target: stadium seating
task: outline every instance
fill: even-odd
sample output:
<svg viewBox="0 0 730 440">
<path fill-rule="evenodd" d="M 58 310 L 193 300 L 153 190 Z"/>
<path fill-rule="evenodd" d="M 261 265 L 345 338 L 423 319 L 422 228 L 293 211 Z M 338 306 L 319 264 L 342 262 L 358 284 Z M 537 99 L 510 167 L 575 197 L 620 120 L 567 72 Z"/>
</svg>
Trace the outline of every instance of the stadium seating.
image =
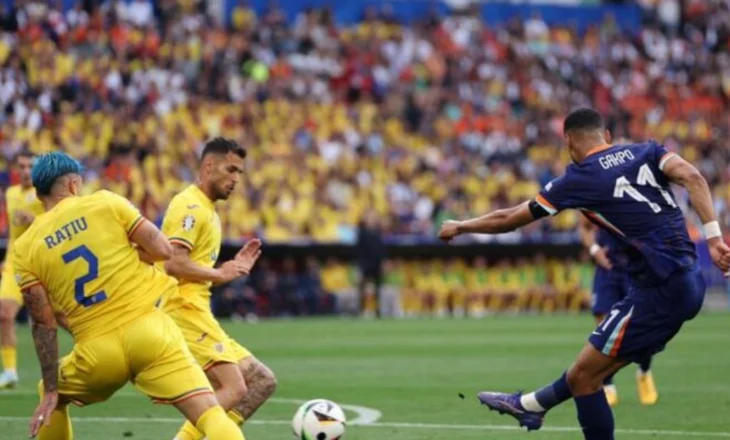
<svg viewBox="0 0 730 440">
<path fill-rule="evenodd" d="M 154 9 L 143 1 L 105 3 L 88 11 L 79 6 L 64 12 L 44 3 L 22 2 L 0 16 L 0 154 L 3 188 L 15 180 L 7 165 L 14 153 L 25 147 L 39 153 L 62 148 L 84 161 L 89 189 L 108 188 L 133 200 L 149 218 L 160 220 L 170 196 L 191 182 L 201 144 L 210 136 L 222 135 L 238 139 L 250 152 L 244 186 L 220 209 L 225 236 L 231 240 L 259 236 L 270 242 L 352 242 L 358 222 L 367 209 L 373 209 L 385 220 L 387 236 L 432 237 L 441 219 L 479 213 L 529 198 L 569 162 L 561 135 L 561 118 L 571 107 L 590 103 L 606 114 L 616 139 L 657 138 L 699 166 L 712 185 L 723 226 L 729 226 L 730 175 L 727 171 L 730 92 L 729 30 L 723 21 L 704 18 L 730 14 L 723 3 L 690 2 L 679 26 L 666 20 L 653 1 L 640 2 L 648 9 L 640 34 L 623 33 L 611 17 L 581 33 L 569 26 L 547 26 L 538 15 L 489 27 L 471 11 L 405 24 L 376 12 L 354 25 L 337 25 L 326 8 L 302 12 L 290 27 L 275 8 L 263 16 L 241 5 L 233 11 L 231 27 L 223 27 L 201 13 L 191 1 L 160 1 Z M 505 269 L 509 279 L 500 281 L 513 295 L 480 302 L 476 297 L 490 298 L 476 267 L 435 268 L 444 262 L 393 263 L 388 282 L 399 287 L 404 314 L 425 307 L 437 313 L 447 308 L 473 310 L 535 308 L 529 292 L 539 288 L 555 298 L 552 307 L 577 308 L 569 293 L 586 282 L 549 273 L 529 275 L 529 261 Z M 321 269 L 322 283 L 335 297 L 353 287 L 341 263 L 329 262 Z M 525 236 L 575 230 L 576 215 L 567 213 L 522 231 Z M 442 277 L 426 289 L 409 273 L 434 273 Z M 8 228 L 2 214 L 0 236 Z"/>
<path fill-rule="evenodd" d="M 306 238 L 318 241 L 346 241 L 366 207 L 372 207 L 389 220 L 391 234 L 431 235 L 438 220 L 446 216 L 480 212 L 529 197 L 567 162 L 560 134 L 560 119 L 570 107 L 591 102 L 608 115 L 616 137 L 657 138 L 703 167 L 726 214 L 728 175 L 712 158 L 726 154 L 727 110 L 730 82 L 722 67 L 726 65 L 727 30 L 700 19 L 719 12 L 706 5 L 693 8 L 686 31 L 672 38 L 660 21 L 649 22 L 637 36 L 624 35 L 610 18 L 580 35 L 568 27 L 548 27 L 537 17 L 489 28 L 467 13 L 406 25 L 373 14 L 355 26 L 337 26 L 325 10 L 309 10 L 289 28 L 275 12 L 260 17 L 245 7 L 234 10 L 231 30 L 213 24 L 187 2 L 160 2 L 166 6 L 150 13 L 136 2 L 86 11 L 79 7 L 63 13 L 50 7 L 32 8 L 30 2 L 14 14 L 22 19 L 13 21 L 7 11 L 0 43 L 2 123 L 2 154 L 6 160 L 23 145 L 41 153 L 58 147 L 84 159 L 93 188 L 107 187 L 128 196 L 152 218 L 159 218 L 172 194 L 192 178 L 196 153 L 204 139 L 218 134 L 237 138 L 250 148 L 251 156 L 246 186 L 223 210 L 225 234 L 231 239 L 257 235 L 274 242 Z M 570 213 L 553 221 L 552 229 L 571 230 L 576 222 Z"/>
</svg>

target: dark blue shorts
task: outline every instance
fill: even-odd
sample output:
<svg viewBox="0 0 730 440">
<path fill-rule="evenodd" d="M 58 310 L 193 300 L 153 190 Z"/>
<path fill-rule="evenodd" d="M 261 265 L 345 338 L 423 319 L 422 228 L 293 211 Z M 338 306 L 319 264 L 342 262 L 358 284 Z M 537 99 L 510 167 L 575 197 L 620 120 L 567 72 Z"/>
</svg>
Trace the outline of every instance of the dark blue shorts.
<svg viewBox="0 0 730 440">
<path fill-rule="evenodd" d="M 597 316 L 608 314 L 613 305 L 624 299 L 627 295 L 629 286 L 628 274 L 624 271 L 612 270 L 608 270 L 598 267 L 595 272 L 593 284 L 592 309 L 593 314 Z"/>
<path fill-rule="evenodd" d="M 608 356 L 634 362 L 640 362 L 663 350 L 668 342 L 678 333 L 684 322 L 693 319 L 701 309 L 706 288 L 704 279 L 698 267 L 684 271 L 676 272 L 661 284 L 643 285 L 629 277 L 629 291 L 625 298 L 614 305 L 604 319 L 589 337 L 589 342 L 598 350 Z"/>
</svg>

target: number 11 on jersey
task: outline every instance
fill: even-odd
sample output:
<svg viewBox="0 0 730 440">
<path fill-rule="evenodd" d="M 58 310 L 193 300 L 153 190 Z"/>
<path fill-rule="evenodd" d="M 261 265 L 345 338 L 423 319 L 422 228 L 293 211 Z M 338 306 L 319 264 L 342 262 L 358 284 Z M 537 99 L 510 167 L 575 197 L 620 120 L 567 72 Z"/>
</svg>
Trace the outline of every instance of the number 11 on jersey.
<svg viewBox="0 0 730 440">
<path fill-rule="evenodd" d="M 618 198 L 622 198 L 626 195 L 639 202 L 647 203 L 655 214 L 661 212 L 661 208 L 659 204 L 651 201 L 642 194 L 629 181 L 624 175 L 616 179 L 614 190 L 614 197 Z M 670 194 L 658 184 L 648 164 L 645 164 L 640 167 L 637 179 L 637 184 L 641 186 L 650 186 L 657 189 L 668 204 L 672 207 L 676 208 L 677 206 Z"/>
</svg>

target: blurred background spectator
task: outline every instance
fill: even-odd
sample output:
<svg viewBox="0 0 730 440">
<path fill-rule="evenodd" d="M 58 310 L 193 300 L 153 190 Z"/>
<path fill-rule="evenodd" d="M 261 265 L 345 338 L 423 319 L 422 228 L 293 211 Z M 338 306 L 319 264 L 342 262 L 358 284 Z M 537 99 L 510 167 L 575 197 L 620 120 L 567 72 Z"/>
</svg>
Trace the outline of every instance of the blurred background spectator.
<svg viewBox="0 0 730 440">
<path fill-rule="evenodd" d="M 362 314 L 366 312 L 366 303 L 369 291 L 374 298 L 375 304 L 375 316 L 380 317 L 382 306 L 381 302 L 382 268 L 386 253 L 385 245 L 381 236 L 381 227 L 376 213 L 372 211 L 368 211 L 359 226 L 356 248 L 356 257 L 358 262 L 359 272 L 359 277 L 358 290 L 360 307 L 358 312 Z"/>
</svg>

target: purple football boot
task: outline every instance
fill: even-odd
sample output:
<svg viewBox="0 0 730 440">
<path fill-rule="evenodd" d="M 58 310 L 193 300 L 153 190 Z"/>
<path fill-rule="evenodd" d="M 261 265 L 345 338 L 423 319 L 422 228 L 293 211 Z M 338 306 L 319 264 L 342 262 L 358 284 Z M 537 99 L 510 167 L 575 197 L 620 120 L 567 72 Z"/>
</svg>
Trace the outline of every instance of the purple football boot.
<svg viewBox="0 0 730 440">
<path fill-rule="evenodd" d="M 477 397 L 482 404 L 488 406 L 490 410 L 495 410 L 502 414 L 507 414 L 518 420 L 520 426 L 526 427 L 528 431 L 536 430 L 540 429 L 543 423 L 545 412 L 534 412 L 524 409 L 520 402 L 522 392 L 518 392 L 511 394 L 492 392 L 480 392 Z"/>
</svg>

